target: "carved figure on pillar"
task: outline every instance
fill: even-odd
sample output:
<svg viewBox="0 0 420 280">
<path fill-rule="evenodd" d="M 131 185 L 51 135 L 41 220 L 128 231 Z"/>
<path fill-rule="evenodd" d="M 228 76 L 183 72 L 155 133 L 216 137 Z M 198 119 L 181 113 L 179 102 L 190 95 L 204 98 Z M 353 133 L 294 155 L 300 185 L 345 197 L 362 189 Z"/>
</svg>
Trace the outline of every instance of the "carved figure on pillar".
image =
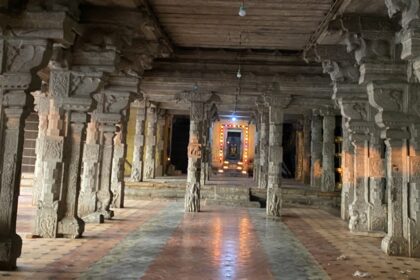
<svg viewBox="0 0 420 280">
<path fill-rule="evenodd" d="M 267 216 L 280 217 L 281 213 L 282 198 L 281 197 L 282 174 L 283 152 L 282 142 L 283 134 L 283 127 L 284 109 L 291 103 L 291 97 L 287 96 L 282 96 L 279 91 L 278 84 L 274 84 L 273 93 L 265 96 L 266 103 L 269 108 L 269 160 L 267 194 Z"/>
<path fill-rule="evenodd" d="M 322 179 L 321 181 L 322 175 L 322 167 L 321 169 L 322 161 L 322 119 L 318 112 L 314 112 L 314 115 L 312 116 L 311 133 L 311 187 L 318 189 L 322 188 L 321 187 Z"/>
<path fill-rule="evenodd" d="M 145 122 L 146 114 L 145 116 L 146 111 L 145 104 L 147 102 L 141 101 L 143 102 L 136 102 L 137 106 L 136 123 L 135 138 L 134 140 L 133 159 L 131 177 L 132 182 L 141 182 L 143 179 L 143 163 L 144 165 L 143 158 L 144 153 L 145 135 Z"/>
</svg>

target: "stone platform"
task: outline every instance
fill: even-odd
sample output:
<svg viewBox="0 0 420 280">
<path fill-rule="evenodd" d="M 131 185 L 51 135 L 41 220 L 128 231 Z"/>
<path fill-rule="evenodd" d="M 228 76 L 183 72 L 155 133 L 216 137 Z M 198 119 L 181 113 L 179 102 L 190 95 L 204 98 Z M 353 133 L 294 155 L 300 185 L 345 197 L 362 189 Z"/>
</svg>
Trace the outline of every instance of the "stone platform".
<svg viewBox="0 0 420 280">
<path fill-rule="evenodd" d="M 266 189 L 256 188 L 254 180 L 247 178 L 235 179 L 223 178 L 215 178 L 208 182 L 208 184 L 201 187 L 201 195 L 204 205 L 219 205 L 245 207 L 265 207 L 266 199 Z M 183 176 L 179 178 L 174 177 L 160 178 L 138 183 L 130 182 L 126 181 L 126 196 L 131 199 L 151 200 L 184 200 L 186 180 Z M 331 210 L 337 214 L 340 206 L 340 194 L 336 192 L 324 193 L 319 192 L 307 186 L 291 180 L 285 180 L 282 190 L 284 205 L 289 207 L 298 206 L 303 206 L 327 209 Z"/>
</svg>

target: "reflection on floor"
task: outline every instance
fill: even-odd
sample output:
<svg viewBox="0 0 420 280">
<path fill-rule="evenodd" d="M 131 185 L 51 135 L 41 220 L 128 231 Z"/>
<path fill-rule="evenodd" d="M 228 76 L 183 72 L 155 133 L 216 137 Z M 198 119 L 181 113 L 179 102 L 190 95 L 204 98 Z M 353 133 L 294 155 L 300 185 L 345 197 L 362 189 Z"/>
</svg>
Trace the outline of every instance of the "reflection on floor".
<svg viewBox="0 0 420 280">
<path fill-rule="evenodd" d="M 204 212 L 196 214 L 183 214 L 182 203 L 158 201 L 127 201 L 127 208 L 116 211 L 116 218 L 101 225 L 87 225 L 85 238 L 76 240 L 56 239 L 28 239 L 24 237 L 30 232 L 30 223 L 33 218 L 34 209 L 31 205 L 30 189 L 24 189 L 21 196 L 18 223 L 18 230 L 24 240 L 23 253 L 18 263 L 19 269 L 15 272 L 0 272 L 0 279 L 177 279 L 354 279 L 352 275 L 357 271 L 368 272 L 373 279 L 420 279 L 420 262 L 415 259 L 385 256 L 379 249 L 380 239 L 350 235 L 346 223 L 322 210 L 303 208 L 285 208 L 282 221 L 265 218 L 264 209 L 256 209 L 217 207 L 205 207 Z"/>
</svg>

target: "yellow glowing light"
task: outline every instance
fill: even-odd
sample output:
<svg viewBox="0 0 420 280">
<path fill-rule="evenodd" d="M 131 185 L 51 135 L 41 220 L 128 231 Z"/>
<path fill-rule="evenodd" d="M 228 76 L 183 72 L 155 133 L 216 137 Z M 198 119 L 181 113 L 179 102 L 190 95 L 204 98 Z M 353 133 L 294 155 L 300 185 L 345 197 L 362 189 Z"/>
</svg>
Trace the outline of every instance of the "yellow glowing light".
<svg viewBox="0 0 420 280">
<path fill-rule="evenodd" d="M 239 166 L 235 169 L 240 170 L 242 170 L 242 168 L 243 167 Z"/>
<path fill-rule="evenodd" d="M 244 170 L 240 173 L 244 174 L 247 174 L 247 171 Z"/>
<path fill-rule="evenodd" d="M 223 169 L 219 169 L 218 172 L 219 173 L 224 173 L 224 170 Z"/>
<path fill-rule="evenodd" d="M 228 166 L 223 166 L 223 169 L 228 169 Z"/>
<path fill-rule="evenodd" d="M 240 161 L 236 164 L 241 165 L 244 163 Z"/>
<path fill-rule="evenodd" d="M 224 164 L 229 164 L 229 161 L 224 161 Z"/>
</svg>

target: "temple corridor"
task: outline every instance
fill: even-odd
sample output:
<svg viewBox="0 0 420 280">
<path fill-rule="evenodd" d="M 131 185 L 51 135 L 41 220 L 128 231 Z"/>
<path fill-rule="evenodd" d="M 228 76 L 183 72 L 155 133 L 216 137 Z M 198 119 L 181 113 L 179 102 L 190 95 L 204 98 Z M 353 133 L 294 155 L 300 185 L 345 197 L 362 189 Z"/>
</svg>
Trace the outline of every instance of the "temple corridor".
<svg viewBox="0 0 420 280">
<path fill-rule="evenodd" d="M 14 272 L 0 272 L 0 279 L 193 279 L 353 279 L 355 271 L 368 272 L 371 279 L 420 279 L 420 266 L 417 259 L 401 257 L 396 258 L 388 257 L 381 253 L 379 246 L 381 238 L 354 236 L 348 232 L 346 223 L 328 212 L 313 208 L 285 208 L 281 223 L 275 219 L 266 219 L 264 209 L 251 208 L 205 207 L 200 215 L 192 213 L 184 215 L 182 203 L 167 201 L 154 202 L 150 201 L 128 200 L 125 209 L 115 209 L 117 218 L 100 225 L 96 224 L 88 224 L 84 238 L 71 240 L 57 239 L 29 239 L 31 221 L 36 211 L 31 204 L 31 192 L 29 188 L 24 188 L 20 197 L 18 224 L 18 232 L 23 238 L 23 250 L 18 270 Z"/>
</svg>

